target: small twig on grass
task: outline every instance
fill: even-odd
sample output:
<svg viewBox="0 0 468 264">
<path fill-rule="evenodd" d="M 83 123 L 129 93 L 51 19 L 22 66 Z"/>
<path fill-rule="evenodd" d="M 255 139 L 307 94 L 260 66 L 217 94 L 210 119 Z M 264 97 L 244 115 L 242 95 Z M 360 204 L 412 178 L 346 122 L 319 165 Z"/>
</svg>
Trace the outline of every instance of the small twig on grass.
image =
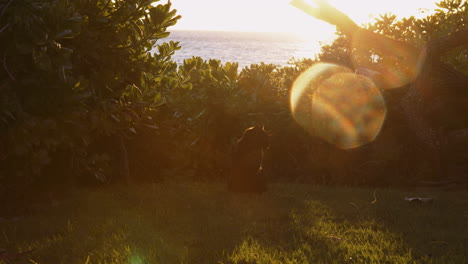
<svg viewBox="0 0 468 264">
<path fill-rule="evenodd" d="M 376 193 L 377 189 L 376 188 L 374 191 L 374 200 L 370 203 L 375 204 L 377 201 Z"/>
<path fill-rule="evenodd" d="M 346 239 L 340 237 L 334 236 L 327 236 L 327 238 L 338 240 L 341 241 Z"/>
</svg>

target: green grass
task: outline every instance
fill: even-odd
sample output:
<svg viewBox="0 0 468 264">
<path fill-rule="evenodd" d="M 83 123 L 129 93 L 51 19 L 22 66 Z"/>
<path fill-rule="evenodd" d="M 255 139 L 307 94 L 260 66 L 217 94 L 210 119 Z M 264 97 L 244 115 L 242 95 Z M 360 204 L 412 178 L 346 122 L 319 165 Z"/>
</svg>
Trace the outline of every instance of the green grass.
<svg viewBox="0 0 468 264">
<path fill-rule="evenodd" d="M 116 186 L 112 188 L 74 191 L 57 206 L 48 206 L 28 217 L 0 223 L 0 248 L 6 249 L 10 257 L 13 252 L 33 251 L 21 256 L 11 263 L 127 263 L 131 264 L 152 263 L 362 263 L 468 263 L 467 241 L 468 215 L 468 192 L 443 192 L 421 193 L 397 190 L 377 190 L 374 204 L 374 189 L 318 187 L 305 185 L 281 184 L 272 185 L 269 191 L 262 195 L 231 194 L 226 191 L 223 185 L 194 183 L 165 183 L 156 185 L 134 186 Z M 409 204 L 402 199 L 406 196 L 428 196 L 436 198 L 432 204 Z"/>
</svg>

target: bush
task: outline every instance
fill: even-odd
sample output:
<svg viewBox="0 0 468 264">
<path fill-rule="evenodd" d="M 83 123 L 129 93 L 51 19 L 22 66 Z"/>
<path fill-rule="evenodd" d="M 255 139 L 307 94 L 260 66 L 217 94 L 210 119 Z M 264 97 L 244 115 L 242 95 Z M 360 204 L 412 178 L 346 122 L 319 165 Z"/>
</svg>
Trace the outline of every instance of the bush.
<svg viewBox="0 0 468 264">
<path fill-rule="evenodd" d="M 56 164 L 55 157 L 58 152 L 72 162 L 52 179 L 56 181 L 75 175 L 93 175 L 102 180 L 111 176 L 101 174 L 113 152 L 121 153 L 120 158 L 125 157 L 126 152 L 125 139 L 136 133 L 136 129 L 144 124 L 153 125 L 151 118 L 158 106 L 164 103 L 163 92 L 178 84 L 175 75 L 177 65 L 169 59 L 179 47 L 177 42 L 165 43 L 157 46 L 157 52 L 151 53 L 158 40 L 168 36 L 167 28 L 175 24 L 179 18 L 170 3 L 154 5 L 158 0 L 77 1 L 57 0 L 41 1 L 4 1 L 0 6 L 0 54 L 4 71 L 0 71 L 0 133 L 2 153 L 0 160 L 0 183 L 8 189 L 14 182 L 18 185 L 45 180 L 44 168 Z M 103 154 L 90 152 L 90 145 L 101 144 L 96 139 L 104 137 L 113 141 L 112 148 L 104 150 Z"/>
</svg>

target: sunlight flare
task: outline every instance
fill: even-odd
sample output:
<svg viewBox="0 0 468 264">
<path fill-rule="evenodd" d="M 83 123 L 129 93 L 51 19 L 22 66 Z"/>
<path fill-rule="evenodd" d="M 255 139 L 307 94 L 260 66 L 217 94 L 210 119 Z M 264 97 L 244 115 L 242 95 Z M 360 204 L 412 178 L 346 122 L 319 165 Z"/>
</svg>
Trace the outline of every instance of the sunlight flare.
<svg viewBox="0 0 468 264">
<path fill-rule="evenodd" d="M 292 113 L 295 120 L 312 135 L 320 138 L 342 149 L 349 149 L 361 146 L 374 140 L 380 131 L 386 116 L 386 108 L 384 100 L 379 90 L 371 80 L 365 76 L 353 73 L 349 68 L 327 63 L 320 63 L 313 66 L 299 76 L 293 86 L 290 100 Z"/>
<path fill-rule="evenodd" d="M 380 37 L 380 36 L 364 30 L 358 30 L 352 38 L 351 45 L 351 49 L 354 55 L 350 56 L 355 69 L 371 69 L 379 73 L 371 77 L 372 81 L 381 89 L 390 89 L 404 86 L 414 81 L 420 71 L 420 66 L 425 57 L 420 55 L 419 51 L 402 42 Z M 376 51 L 371 53 L 371 50 Z"/>
</svg>

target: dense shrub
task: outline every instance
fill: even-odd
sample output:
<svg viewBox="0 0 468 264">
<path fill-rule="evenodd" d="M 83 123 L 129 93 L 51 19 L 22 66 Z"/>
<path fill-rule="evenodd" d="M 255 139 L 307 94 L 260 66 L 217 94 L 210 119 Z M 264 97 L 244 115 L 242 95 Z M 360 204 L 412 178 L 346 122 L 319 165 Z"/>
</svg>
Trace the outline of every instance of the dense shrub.
<svg viewBox="0 0 468 264">
<path fill-rule="evenodd" d="M 159 105 L 164 103 L 163 92 L 179 84 L 175 75 L 177 65 L 169 59 L 179 45 L 173 42 L 158 45 L 156 52 L 150 54 L 159 39 L 168 36 L 167 28 L 175 24 L 179 18 L 169 3 L 157 5 L 155 0 L 107 1 L 102 0 L 92 1 L 86 0 L 74 1 L 60 0 L 28 1 L 1 1 L 0 6 L 0 55 L 2 63 L 0 74 L 0 181 L 2 194 L 15 192 L 18 187 L 34 182 L 63 182 L 68 179 L 87 176 L 102 181 L 107 181 L 113 176 L 108 173 L 109 165 L 115 173 L 128 177 L 128 165 L 126 145 L 127 138 L 133 137 L 139 127 L 145 125 L 154 126 L 151 118 Z"/>
</svg>

